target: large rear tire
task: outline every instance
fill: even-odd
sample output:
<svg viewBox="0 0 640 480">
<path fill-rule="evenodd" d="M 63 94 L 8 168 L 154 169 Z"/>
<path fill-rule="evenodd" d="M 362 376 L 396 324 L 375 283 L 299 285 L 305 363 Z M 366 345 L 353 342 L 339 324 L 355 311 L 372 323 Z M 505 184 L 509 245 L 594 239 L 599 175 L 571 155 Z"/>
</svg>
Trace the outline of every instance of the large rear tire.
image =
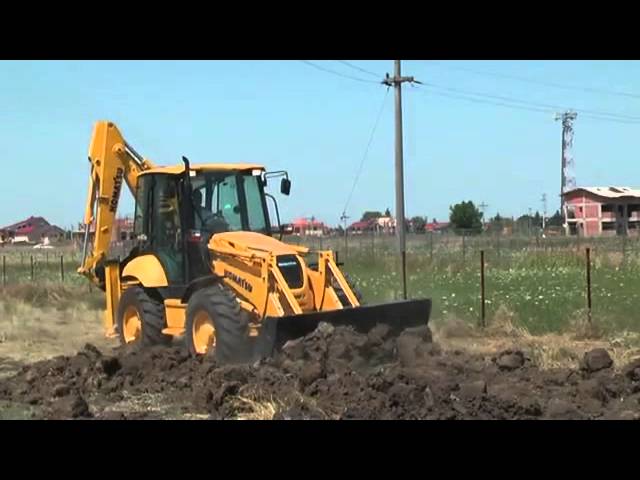
<svg viewBox="0 0 640 480">
<path fill-rule="evenodd" d="M 143 287 L 135 286 L 126 289 L 122 294 L 118 306 L 117 325 L 120 342 L 124 344 L 139 343 L 144 346 L 169 345 L 172 337 L 161 332 L 166 326 L 166 321 L 164 305 L 160 300 L 153 298 Z"/>
<path fill-rule="evenodd" d="M 247 361 L 250 357 L 249 324 L 247 314 L 242 310 L 233 293 L 223 284 L 216 284 L 197 291 L 189 300 L 186 313 L 185 339 L 188 350 L 193 356 L 206 355 L 213 352 L 217 361 L 223 363 L 234 363 Z"/>
</svg>

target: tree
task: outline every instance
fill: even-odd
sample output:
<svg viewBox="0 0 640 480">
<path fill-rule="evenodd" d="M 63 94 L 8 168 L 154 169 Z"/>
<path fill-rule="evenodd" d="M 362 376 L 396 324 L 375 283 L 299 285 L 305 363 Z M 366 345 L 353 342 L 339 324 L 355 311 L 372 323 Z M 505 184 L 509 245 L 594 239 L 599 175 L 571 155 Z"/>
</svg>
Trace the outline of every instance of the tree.
<svg viewBox="0 0 640 480">
<path fill-rule="evenodd" d="M 533 227 L 533 217 L 527 214 L 517 217 L 516 224 L 516 230 L 521 234 L 530 234 Z"/>
<path fill-rule="evenodd" d="M 488 231 L 492 233 L 502 233 L 505 226 L 505 222 L 503 218 L 503 216 L 502 218 L 498 212 L 495 217 L 489 220 Z"/>
<path fill-rule="evenodd" d="M 549 218 L 546 225 L 550 226 L 561 227 L 563 224 L 563 218 L 559 210 L 557 210 L 554 215 Z"/>
<path fill-rule="evenodd" d="M 450 221 L 456 230 L 469 232 L 475 234 L 479 234 L 482 230 L 482 219 L 483 215 L 481 211 L 476 207 L 472 201 L 467 202 L 463 201 L 450 207 Z"/>
<path fill-rule="evenodd" d="M 541 228 L 542 226 L 542 217 L 537 210 L 533 219 L 533 225 L 538 228 Z"/>
<path fill-rule="evenodd" d="M 410 219 L 410 221 L 414 232 L 422 233 L 425 231 L 426 219 L 425 217 L 420 216 L 416 216 Z"/>
<path fill-rule="evenodd" d="M 379 218 L 382 217 L 382 213 L 378 211 L 365 211 L 362 216 L 361 221 L 366 221 Z"/>
<path fill-rule="evenodd" d="M 387 217 L 391 217 L 391 213 L 389 208 L 388 207 L 385 211 L 385 212 L 384 216 Z"/>
</svg>

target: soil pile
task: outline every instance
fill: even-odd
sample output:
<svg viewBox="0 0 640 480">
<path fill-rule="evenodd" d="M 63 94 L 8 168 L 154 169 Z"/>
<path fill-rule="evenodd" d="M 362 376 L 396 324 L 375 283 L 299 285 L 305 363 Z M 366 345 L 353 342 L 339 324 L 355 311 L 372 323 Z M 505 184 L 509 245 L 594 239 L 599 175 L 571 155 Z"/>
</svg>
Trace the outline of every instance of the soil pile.
<svg viewBox="0 0 640 480">
<path fill-rule="evenodd" d="M 124 346 L 106 354 L 89 344 L 75 356 L 62 356 L 23 367 L 16 375 L 0 381 L 0 399 L 13 405 L 28 405 L 34 418 L 67 419 L 186 418 L 190 415 L 214 419 L 253 418 L 301 419 L 640 419 L 640 358 L 615 373 L 610 355 L 601 349 L 588 352 L 576 370 L 538 370 L 524 351 L 502 351 L 490 357 L 473 356 L 461 351 L 444 352 L 433 342 L 428 328 L 409 329 L 396 338 L 383 324 L 364 335 L 347 328 L 321 324 L 315 331 L 303 338 L 288 342 L 275 357 L 249 365 L 220 365 L 211 357 L 191 359 L 182 347 L 139 349 Z"/>
</svg>

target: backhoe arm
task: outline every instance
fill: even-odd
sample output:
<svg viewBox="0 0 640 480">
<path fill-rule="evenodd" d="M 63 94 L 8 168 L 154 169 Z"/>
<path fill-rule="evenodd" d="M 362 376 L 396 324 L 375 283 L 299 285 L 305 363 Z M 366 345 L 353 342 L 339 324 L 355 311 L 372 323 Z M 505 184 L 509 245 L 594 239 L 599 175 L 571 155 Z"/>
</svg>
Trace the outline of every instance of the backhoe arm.
<svg viewBox="0 0 640 480">
<path fill-rule="evenodd" d="M 100 285 L 101 281 L 96 275 L 96 268 L 107 258 L 121 192 L 122 185 L 124 182 L 135 197 L 138 175 L 143 171 L 154 167 L 153 163 L 140 155 L 127 143 L 114 123 L 105 121 L 95 123 L 89 149 L 90 174 L 87 201 L 84 219 L 85 232 L 84 237 L 82 261 L 78 272 L 86 276 L 93 282 Z M 95 234 L 90 246 L 91 224 L 95 224 Z"/>
</svg>

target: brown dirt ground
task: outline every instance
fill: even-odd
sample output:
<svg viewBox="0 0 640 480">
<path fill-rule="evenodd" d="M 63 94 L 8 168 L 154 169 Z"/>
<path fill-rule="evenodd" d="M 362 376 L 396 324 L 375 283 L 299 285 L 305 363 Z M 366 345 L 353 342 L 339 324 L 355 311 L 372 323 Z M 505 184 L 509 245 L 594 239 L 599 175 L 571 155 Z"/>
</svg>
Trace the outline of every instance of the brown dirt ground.
<svg viewBox="0 0 640 480">
<path fill-rule="evenodd" d="M 495 350 L 457 348 L 459 337 L 451 332 L 437 332 L 438 342 L 432 342 L 431 330 L 424 328 L 408 330 L 398 337 L 390 336 L 387 328 L 381 325 L 365 335 L 346 328 L 335 328 L 322 323 L 317 330 L 304 338 L 290 343 L 275 357 L 249 365 L 218 365 L 212 357 L 192 359 L 180 347 L 140 349 L 125 347 L 99 349 L 89 343 L 75 355 L 60 356 L 13 368 L 18 372 L 0 380 L 0 417 L 52 419 L 157 419 L 161 418 L 260 419 L 640 419 L 640 356 L 618 364 L 618 358 L 610 348 L 594 348 L 567 356 L 574 364 L 547 365 L 541 368 L 541 357 L 534 340 L 520 337 L 509 344 L 494 343 Z M 477 344 L 488 343 L 475 338 Z"/>
</svg>

